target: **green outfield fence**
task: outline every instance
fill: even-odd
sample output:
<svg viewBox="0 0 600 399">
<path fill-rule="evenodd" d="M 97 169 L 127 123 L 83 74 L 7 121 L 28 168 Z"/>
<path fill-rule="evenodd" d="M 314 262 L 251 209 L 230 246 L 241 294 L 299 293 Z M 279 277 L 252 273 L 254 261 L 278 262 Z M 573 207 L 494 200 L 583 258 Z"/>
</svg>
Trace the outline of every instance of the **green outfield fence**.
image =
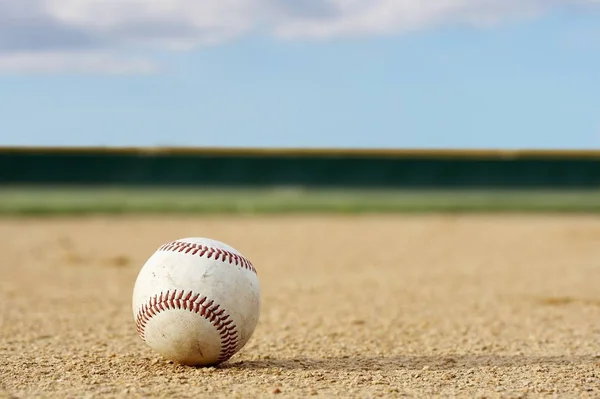
<svg viewBox="0 0 600 399">
<path fill-rule="evenodd" d="M 103 148 L 9 148 L 0 148 L 0 185 L 123 186 L 263 187 L 286 186 L 313 188 L 338 188 L 342 187 L 389 189 L 461 189 L 466 188 L 489 189 L 597 189 L 600 185 L 600 151 L 516 151 L 494 150 L 477 151 L 457 150 L 367 150 L 305 149 L 263 149 Z"/>
</svg>

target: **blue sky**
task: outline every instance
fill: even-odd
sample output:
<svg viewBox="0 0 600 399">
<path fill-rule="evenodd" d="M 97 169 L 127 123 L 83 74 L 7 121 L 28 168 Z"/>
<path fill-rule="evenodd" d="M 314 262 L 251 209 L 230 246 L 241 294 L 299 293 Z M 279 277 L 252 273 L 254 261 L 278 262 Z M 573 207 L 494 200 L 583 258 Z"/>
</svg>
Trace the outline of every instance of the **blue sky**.
<svg viewBox="0 0 600 399">
<path fill-rule="evenodd" d="M 0 3 L 0 145 L 69 146 L 175 146 L 404 148 L 600 148 L 600 0 L 441 0 L 423 3 L 417 0 L 235 0 L 207 1 L 175 0 L 103 2 L 96 0 L 8 0 Z"/>
</svg>

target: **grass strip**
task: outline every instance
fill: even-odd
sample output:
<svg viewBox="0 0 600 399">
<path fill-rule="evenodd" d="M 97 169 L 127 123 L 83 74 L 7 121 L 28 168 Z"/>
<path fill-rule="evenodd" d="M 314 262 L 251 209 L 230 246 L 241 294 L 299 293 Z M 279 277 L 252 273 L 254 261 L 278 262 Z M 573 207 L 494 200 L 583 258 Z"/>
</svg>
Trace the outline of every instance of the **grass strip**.
<svg viewBox="0 0 600 399">
<path fill-rule="evenodd" d="M 316 190 L 288 189 L 225 189 L 145 188 L 0 188 L 0 215 L 65 215 L 145 213 L 150 214 L 194 213 L 255 214 L 294 213 L 413 213 L 442 212 L 446 213 L 471 212 L 566 212 L 593 213 L 600 212 L 600 191 L 504 191 L 482 190 L 449 191 L 443 190 Z"/>
</svg>

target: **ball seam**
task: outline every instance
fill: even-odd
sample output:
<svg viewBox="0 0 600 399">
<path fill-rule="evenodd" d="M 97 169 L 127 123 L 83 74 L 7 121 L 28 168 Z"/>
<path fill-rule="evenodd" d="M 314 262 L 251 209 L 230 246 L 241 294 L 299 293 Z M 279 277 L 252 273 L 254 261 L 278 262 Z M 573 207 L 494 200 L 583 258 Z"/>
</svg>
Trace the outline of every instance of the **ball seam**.
<svg viewBox="0 0 600 399">
<path fill-rule="evenodd" d="M 217 330 L 219 334 L 221 347 L 217 362 L 224 362 L 230 358 L 237 352 L 238 340 L 238 332 L 237 327 L 228 313 L 217 304 L 213 300 L 192 291 L 178 290 L 176 289 L 172 291 L 161 292 L 153 296 L 145 303 L 140 308 L 136 317 L 136 328 L 139 335 L 143 341 L 147 341 L 145 336 L 147 323 L 155 316 L 165 311 L 173 309 L 183 309 L 202 316 L 212 324 Z"/>
<path fill-rule="evenodd" d="M 257 272 L 252 263 L 247 259 L 240 255 L 230 251 L 202 244 L 191 243 L 177 240 L 163 244 L 158 250 L 160 252 L 177 252 L 204 257 L 209 259 L 213 258 L 230 264 L 234 264 L 239 267 L 250 271 L 257 275 Z"/>
</svg>

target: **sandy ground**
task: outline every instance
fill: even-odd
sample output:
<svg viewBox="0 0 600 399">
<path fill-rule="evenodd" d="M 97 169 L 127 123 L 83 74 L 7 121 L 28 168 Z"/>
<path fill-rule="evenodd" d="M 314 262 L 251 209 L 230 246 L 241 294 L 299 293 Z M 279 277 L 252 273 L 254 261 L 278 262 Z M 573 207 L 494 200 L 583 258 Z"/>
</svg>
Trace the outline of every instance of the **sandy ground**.
<svg viewBox="0 0 600 399">
<path fill-rule="evenodd" d="M 32 398 L 37 397 L 380 397 L 600 397 L 600 217 L 587 216 L 428 216 L 288 217 L 135 217 L 50 219 L 0 219 L 0 250 L 3 256 L 0 283 L 0 397 Z M 143 262 L 164 241 L 188 236 L 206 236 L 223 240 L 244 253 L 258 269 L 263 301 L 260 323 L 249 343 L 231 360 L 217 368 L 191 368 L 170 363 L 157 355 L 137 337 L 131 309 L 132 285 Z"/>
</svg>

